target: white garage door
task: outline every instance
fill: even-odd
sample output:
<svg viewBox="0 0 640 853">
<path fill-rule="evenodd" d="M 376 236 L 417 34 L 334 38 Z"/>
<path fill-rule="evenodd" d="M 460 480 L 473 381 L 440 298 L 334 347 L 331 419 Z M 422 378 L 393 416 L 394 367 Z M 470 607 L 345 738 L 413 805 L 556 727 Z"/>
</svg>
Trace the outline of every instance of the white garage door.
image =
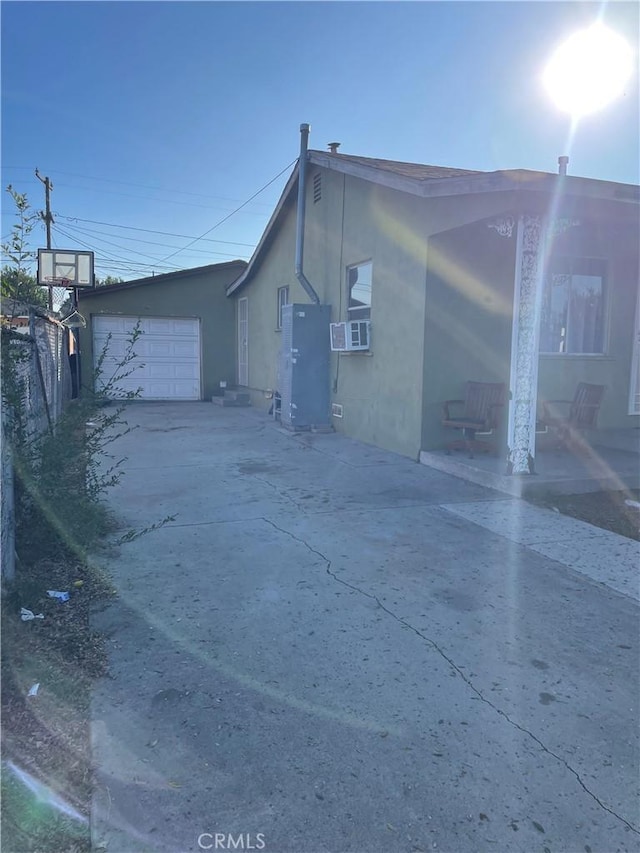
<svg viewBox="0 0 640 853">
<path fill-rule="evenodd" d="M 137 357 L 128 367 L 134 370 L 129 376 L 117 383 L 120 389 L 126 391 L 140 390 L 139 398 L 149 400 L 197 400 L 201 399 L 200 386 L 200 354 L 199 323 L 198 319 L 182 318 L 144 318 L 140 320 L 141 335 L 133 346 Z M 102 386 L 114 375 L 118 364 L 126 354 L 132 332 L 139 318 L 113 315 L 93 316 L 93 341 L 94 365 L 101 354 L 110 335 L 107 352 L 102 367 Z"/>
</svg>

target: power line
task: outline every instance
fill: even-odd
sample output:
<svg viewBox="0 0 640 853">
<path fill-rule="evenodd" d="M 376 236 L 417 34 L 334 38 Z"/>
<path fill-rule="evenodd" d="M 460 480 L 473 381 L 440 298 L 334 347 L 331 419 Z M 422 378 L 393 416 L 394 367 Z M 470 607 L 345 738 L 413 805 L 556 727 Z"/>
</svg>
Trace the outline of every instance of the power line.
<svg viewBox="0 0 640 853">
<path fill-rule="evenodd" d="M 23 252 L 25 259 L 30 258 L 32 261 L 35 260 L 37 252 L 33 251 L 28 251 L 30 252 Z M 2 258 L 8 260 L 9 260 L 9 255 L 3 252 L 2 254 Z"/>
<path fill-rule="evenodd" d="M 76 241 L 81 245 L 93 251 L 96 256 L 104 254 L 101 250 L 96 251 L 94 246 L 90 245 L 74 235 L 67 232 L 58 225 L 56 225 L 56 231 L 63 236 L 73 241 Z M 118 262 L 118 259 L 114 258 L 104 255 L 105 259 L 111 261 Z"/>
<path fill-rule="evenodd" d="M 124 247 L 110 240 L 100 237 L 93 236 L 95 232 L 84 230 L 71 225 L 65 227 L 75 233 L 82 235 L 95 243 L 103 243 L 121 250 L 124 252 L 131 253 L 150 259 L 155 262 L 160 261 L 157 257 L 148 253 L 137 251 L 132 248 Z M 237 252 L 233 254 L 209 250 L 191 250 L 203 254 L 210 258 L 213 255 L 218 255 L 222 257 L 227 257 L 238 258 Z M 142 241 L 138 238 L 134 237 L 119 237 L 119 239 L 133 240 L 135 242 L 143 242 L 166 247 L 166 243 L 159 243 L 152 241 Z"/>
<path fill-rule="evenodd" d="M 93 251 L 100 266 L 108 267 L 111 269 L 118 269 L 130 273 L 134 273 L 161 268 L 169 272 L 174 271 L 178 271 L 179 268 L 161 263 L 162 262 L 145 264 L 139 262 L 116 258 L 106 254 L 103 250 L 97 249 L 92 245 L 82 240 L 75 235 L 69 233 L 56 224 L 56 231 L 63 236 Z"/>
<path fill-rule="evenodd" d="M 167 246 L 166 242 L 162 242 L 146 240 L 135 236 L 131 237 L 124 235 L 117 235 L 119 240 L 124 240 L 151 245 L 172 248 L 171 246 Z M 212 249 L 192 249 L 190 254 L 218 255 L 226 257 L 232 257 L 236 258 L 240 253 L 219 252 Z M 80 229 L 68 223 L 65 227 L 91 237 L 94 235 L 115 236 L 109 233 L 88 228 Z"/>
<path fill-rule="evenodd" d="M 69 240 L 74 244 L 78 244 L 93 251 L 96 257 L 96 265 L 101 269 L 138 275 L 159 270 L 169 272 L 178 271 L 180 267 L 166 264 L 153 256 L 127 249 L 109 241 L 102 241 L 125 251 L 130 251 L 150 259 L 150 263 L 145 263 L 128 258 L 116 258 L 106 250 L 100 248 L 95 245 L 95 239 L 91 244 L 80 238 L 77 233 L 84 234 L 78 229 L 73 228 L 74 234 L 56 225 L 55 231 Z M 237 257 L 235 254 L 228 257 Z"/>
<path fill-rule="evenodd" d="M 55 215 L 70 222 L 84 222 L 94 224 L 104 225 L 104 226 L 138 231 L 166 236 L 171 236 L 186 239 L 202 239 L 209 242 L 243 246 L 253 249 L 255 244 L 250 244 L 234 241 L 228 241 L 210 238 L 194 238 L 190 236 L 157 230 L 137 227 L 101 221 L 87 219 L 79 217 L 72 217 L 62 214 L 56 213 Z"/>
<path fill-rule="evenodd" d="M 103 243 L 125 252 L 129 252 L 154 261 L 159 261 L 156 257 L 147 253 L 141 252 L 131 248 L 127 248 L 113 242 L 113 241 L 100 238 L 97 242 Z M 82 234 L 83 232 L 75 226 L 66 225 L 66 227 L 71 230 Z"/>
<path fill-rule="evenodd" d="M 297 157 L 274 177 L 237 208 L 202 234 L 201 236 L 194 239 L 183 248 L 179 249 L 163 258 L 162 261 L 165 261 L 185 250 L 195 243 L 202 239 L 213 230 L 218 227 L 238 212 L 279 178 L 292 166 L 297 162 Z"/>
<path fill-rule="evenodd" d="M 55 169 L 49 171 L 53 174 L 60 174 L 89 180 L 93 180 L 141 188 L 170 193 L 178 193 L 203 198 L 234 202 L 239 200 L 228 197 L 225 197 L 169 188 L 143 184 L 135 182 L 124 181 L 116 179 L 84 175 Z M 12 171 L 22 170 L 29 171 L 31 167 L 17 166 L 3 166 L 3 170 Z M 68 185 L 59 185 L 62 186 L 70 186 Z"/>
<path fill-rule="evenodd" d="M 107 194 L 153 202 L 160 205 L 172 204 L 170 205 L 188 206 L 206 210 L 221 210 L 229 209 L 221 205 L 207 205 L 173 199 L 160 198 L 148 195 L 143 196 L 138 194 L 129 193 L 101 188 L 86 187 L 75 185 L 69 185 L 56 181 L 57 188 L 68 188 L 77 193 L 90 193 L 102 195 Z M 258 216 L 264 216 L 264 211 L 248 211 L 251 215 Z M 35 182 L 24 181 L 22 185 L 35 185 Z"/>
</svg>

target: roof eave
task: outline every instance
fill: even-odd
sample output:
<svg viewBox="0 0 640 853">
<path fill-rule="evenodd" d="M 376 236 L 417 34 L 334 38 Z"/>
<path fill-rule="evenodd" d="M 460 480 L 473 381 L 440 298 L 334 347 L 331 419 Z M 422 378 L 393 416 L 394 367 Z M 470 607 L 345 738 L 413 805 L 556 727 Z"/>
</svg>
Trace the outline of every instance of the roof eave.
<svg viewBox="0 0 640 853">
<path fill-rule="evenodd" d="M 252 255 L 248 263 L 246 268 L 238 278 L 227 287 L 226 292 L 227 296 L 231 296 L 235 292 L 244 284 L 250 275 L 262 251 L 269 239 L 279 217 L 288 200 L 290 194 L 297 182 L 298 170 L 297 162 L 283 190 L 279 200 L 266 226 L 261 238 Z"/>
<path fill-rule="evenodd" d="M 114 292 L 141 287 L 160 284 L 178 278 L 182 278 L 200 274 L 206 271 L 213 271 L 217 269 L 223 269 L 241 265 L 246 265 L 247 262 L 241 259 L 237 259 L 231 261 L 174 271 L 140 279 L 87 289 L 80 292 L 80 299 L 83 299 Z"/>
<path fill-rule="evenodd" d="M 383 170 L 379 168 L 341 159 L 332 155 L 310 150 L 308 157 L 310 163 L 324 168 L 353 176 L 394 189 L 414 194 L 422 194 L 416 190 L 421 182 L 416 179 Z"/>
<path fill-rule="evenodd" d="M 640 201 L 637 185 L 622 184 L 575 176 L 563 176 L 551 173 L 522 170 L 510 170 L 490 172 L 482 172 L 456 177 L 434 178 L 413 178 L 370 166 L 341 159 L 333 155 L 315 151 L 309 151 L 310 162 L 318 166 L 347 174 L 384 186 L 421 197 L 429 198 L 520 190 L 539 192 L 555 192 L 560 185 L 565 193 L 636 203 Z"/>
</svg>

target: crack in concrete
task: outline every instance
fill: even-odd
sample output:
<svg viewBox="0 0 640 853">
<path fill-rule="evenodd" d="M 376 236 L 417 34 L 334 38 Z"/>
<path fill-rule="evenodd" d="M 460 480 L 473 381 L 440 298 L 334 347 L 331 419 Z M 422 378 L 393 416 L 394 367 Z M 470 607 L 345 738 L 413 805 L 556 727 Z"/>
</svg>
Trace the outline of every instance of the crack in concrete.
<svg viewBox="0 0 640 853">
<path fill-rule="evenodd" d="M 256 480 L 267 485 L 273 489 L 277 495 L 284 498 L 296 508 L 299 512 L 304 512 L 303 508 L 285 491 L 281 490 L 278 486 L 266 479 L 255 474 L 250 475 Z"/>
<path fill-rule="evenodd" d="M 263 516 L 262 520 L 281 532 L 305 546 L 307 550 L 321 558 L 326 564 L 326 572 L 337 582 L 365 597 L 369 598 L 376 602 L 380 608 L 399 623 L 408 628 L 425 641 L 445 660 L 479 699 L 507 721 L 510 725 L 529 737 L 546 753 L 554 758 L 572 774 L 586 794 L 592 798 L 598 806 L 621 822 L 632 831 L 640 836 L 640 829 L 602 802 L 594 792 L 589 789 L 577 771 L 561 756 L 548 747 L 531 731 L 514 720 L 504 711 L 491 702 L 473 683 L 470 679 L 460 668 L 440 647 L 437 643 L 406 620 L 396 614 L 380 601 L 377 596 L 362 589 L 337 576 L 331 567 L 333 563 L 328 557 L 312 547 L 302 538 L 279 526 Z"/>
<path fill-rule="evenodd" d="M 382 511 L 409 509 L 439 509 L 439 504 L 422 503 L 397 504 L 393 506 L 357 507 L 352 509 L 340 508 L 312 511 L 302 507 L 292 499 L 283 494 L 305 517 L 325 516 L 338 514 L 342 516 L 348 513 L 364 513 L 369 514 Z M 234 519 L 218 519 L 193 522 L 170 523 L 162 526 L 170 529 L 188 527 L 197 527 L 210 525 L 242 523 L 258 521 L 267 521 L 263 515 L 244 518 Z M 261 481 L 278 491 L 278 487 L 266 480 Z"/>
<path fill-rule="evenodd" d="M 198 522 L 188 522 L 172 524 L 167 524 L 166 528 L 170 529 L 179 528 L 186 528 L 225 524 L 234 524 L 251 522 L 264 520 L 262 516 L 255 516 L 257 517 L 252 517 L 233 519 L 226 519 L 210 520 Z"/>
</svg>

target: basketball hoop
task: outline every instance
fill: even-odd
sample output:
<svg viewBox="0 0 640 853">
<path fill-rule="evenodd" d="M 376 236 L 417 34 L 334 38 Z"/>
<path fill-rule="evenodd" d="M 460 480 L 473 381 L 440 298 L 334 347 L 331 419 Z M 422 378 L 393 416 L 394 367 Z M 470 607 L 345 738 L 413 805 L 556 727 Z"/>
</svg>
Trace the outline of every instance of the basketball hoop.
<svg viewBox="0 0 640 853">
<path fill-rule="evenodd" d="M 53 276 L 45 276 L 44 280 L 49 287 L 56 287 L 68 288 L 73 286 L 71 280 L 66 278 L 57 278 Z"/>
<path fill-rule="evenodd" d="M 38 283 L 51 288 L 56 286 L 68 289 L 94 288 L 94 252 L 87 251 L 52 249 L 38 249 Z"/>
</svg>

